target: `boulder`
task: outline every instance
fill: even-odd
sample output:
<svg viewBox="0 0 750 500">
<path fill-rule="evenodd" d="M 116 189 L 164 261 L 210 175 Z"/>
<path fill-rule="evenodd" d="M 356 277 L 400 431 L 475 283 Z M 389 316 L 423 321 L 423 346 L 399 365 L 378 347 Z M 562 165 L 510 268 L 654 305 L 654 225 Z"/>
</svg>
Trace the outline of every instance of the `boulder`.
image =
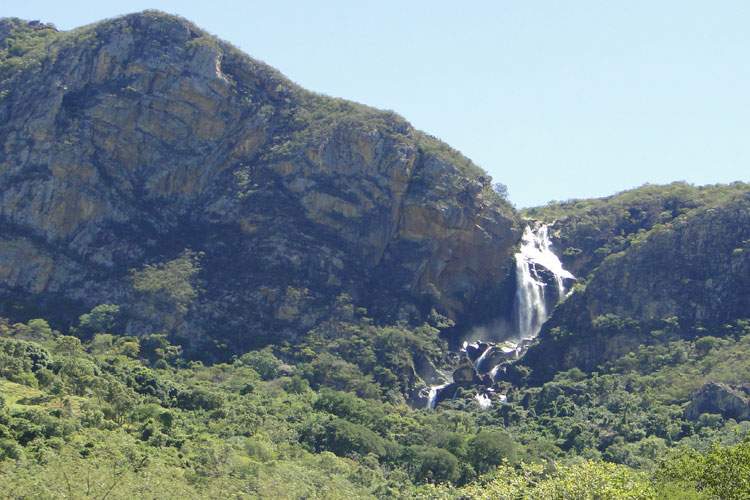
<svg viewBox="0 0 750 500">
<path fill-rule="evenodd" d="M 690 420 L 695 421 L 699 419 L 701 414 L 719 414 L 726 419 L 732 418 L 737 421 L 746 420 L 750 419 L 750 398 L 748 398 L 747 388 L 743 386 L 733 387 L 726 384 L 714 382 L 710 382 L 705 385 L 692 396 L 690 404 L 685 408 L 685 417 Z"/>
<path fill-rule="evenodd" d="M 479 376 L 473 364 L 468 359 L 464 359 L 458 367 L 453 371 L 453 379 L 456 384 L 461 385 L 466 385 L 480 382 Z"/>
</svg>

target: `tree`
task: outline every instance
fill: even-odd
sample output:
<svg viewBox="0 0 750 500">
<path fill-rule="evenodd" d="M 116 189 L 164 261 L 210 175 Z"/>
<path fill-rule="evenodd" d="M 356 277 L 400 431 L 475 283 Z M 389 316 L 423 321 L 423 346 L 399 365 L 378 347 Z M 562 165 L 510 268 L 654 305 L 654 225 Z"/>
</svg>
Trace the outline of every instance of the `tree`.
<svg viewBox="0 0 750 500">
<path fill-rule="evenodd" d="M 661 464 L 656 476 L 664 484 L 674 483 L 690 490 L 694 489 L 707 494 L 713 498 L 730 499 L 750 499 L 750 434 L 739 444 L 727 448 L 715 443 L 707 454 L 703 455 L 691 449 L 681 449 L 674 453 Z"/>
<path fill-rule="evenodd" d="M 195 285 L 196 276 L 200 270 L 199 261 L 201 255 L 186 249 L 178 258 L 170 261 L 153 265 L 146 265 L 141 271 L 133 271 L 130 278 L 134 290 L 147 300 L 152 307 L 158 307 L 163 304 L 172 307 L 181 315 L 185 315 L 198 295 L 198 290 Z"/>
<path fill-rule="evenodd" d="M 208 410 L 214 410 L 220 407 L 224 404 L 224 398 L 222 394 L 213 392 L 208 389 L 200 387 L 190 389 L 186 389 L 178 392 L 176 396 L 176 407 L 186 410 L 197 410 L 201 409 Z"/>
<path fill-rule="evenodd" d="M 508 189 L 506 185 L 499 182 L 497 182 L 493 184 L 493 190 L 495 194 L 504 200 L 508 201 L 509 197 Z"/>
<path fill-rule="evenodd" d="M 383 456 L 386 452 L 382 438 L 366 427 L 338 418 L 334 417 L 323 425 L 312 432 L 307 437 L 318 451 L 327 450 L 343 457 L 355 455 L 364 456 L 372 453 L 378 456 Z"/>
<path fill-rule="evenodd" d="M 423 482 L 440 483 L 447 482 L 454 483 L 460 478 L 460 469 L 458 459 L 451 453 L 444 449 L 432 447 L 411 447 L 407 462 L 413 470 L 414 481 Z"/>
<path fill-rule="evenodd" d="M 272 352 L 271 348 L 269 347 L 255 351 L 251 351 L 241 356 L 236 362 L 241 366 L 246 366 L 255 370 L 265 380 L 269 380 L 275 378 L 278 374 L 278 369 L 282 363 Z"/>
<path fill-rule="evenodd" d="M 118 381 L 113 380 L 108 382 L 102 393 L 103 398 L 107 405 L 103 407 L 105 416 L 120 424 L 124 423 L 125 416 L 135 407 L 137 400 L 136 394 L 131 390 Z"/>
<path fill-rule="evenodd" d="M 500 432 L 492 431 L 483 431 L 470 439 L 468 457 L 472 465 L 478 473 L 482 474 L 501 464 L 504 459 L 512 462 L 516 459 L 518 448 L 517 443 L 508 435 Z"/>
<path fill-rule="evenodd" d="M 588 461 L 581 464 L 558 467 L 549 473 L 542 465 L 521 463 L 518 468 L 503 464 L 495 472 L 489 481 L 473 484 L 461 489 L 461 498 L 485 498 L 496 500 L 657 500 L 657 492 L 644 475 L 633 471 L 625 466 L 596 461 Z M 437 491 L 443 494 L 442 498 L 458 498 L 448 496 L 443 488 Z M 441 498 L 432 495 L 430 498 Z"/>
<path fill-rule="evenodd" d="M 116 323 L 120 310 L 119 306 L 110 304 L 101 304 L 92 309 L 91 312 L 84 314 L 79 317 L 79 327 L 80 331 L 88 336 L 99 333 L 112 333 L 115 328 Z"/>
<path fill-rule="evenodd" d="M 88 348 L 89 352 L 96 354 L 108 354 L 112 350 L 115 340 L 115 336 L 111 334 L 105 333 L 99 333 L 94 335 L 93 339 L 89 343 Z"/>
<path fill-rule="evenodd" d="M 73 357 L 74 356 L 79 356 L 83 354 L 83 350 L 81 342 L 78 338 L 70 336 L 66 336 L 62 335 L 55 342 L 54 352 L 63 356 Z"/>
<path fill-rule="evenodd" d="M 29 320 L 26 325 L 20 324 L 13 325 L 15 332 L 14 338 L 37 342 L 43 342 L 50 339 L 53 335 L 53 331 L 46 320 L 38 318 Z"/>
<path fill-rule="evenodd" d="M 149 362 L 153 364 L 160 360 L 171 361 L 179 355 L 180 350 L 180 346 L 171 345 L 165 334 L 151 334 L 145 336 L 140 339 L 140 355 L 146 358 Z"/>
</svg>

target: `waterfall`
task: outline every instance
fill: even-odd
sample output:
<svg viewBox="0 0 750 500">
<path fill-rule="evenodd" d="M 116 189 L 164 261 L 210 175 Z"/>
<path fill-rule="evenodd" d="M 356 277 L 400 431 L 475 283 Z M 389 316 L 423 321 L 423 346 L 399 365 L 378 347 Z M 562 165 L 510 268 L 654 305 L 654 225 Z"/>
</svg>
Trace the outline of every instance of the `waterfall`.
<svg viewBox="0 0 750 500">
<path fill-rule="evenodd" d="M 437 386 L 430 387 L 428 399 L 427 408 L 434 410 L 436 405 L 436 399 L 439 392 L 441 390 L 451 383 L 445 383 L 445 384 Z"/>
<path fill-rule="evenodd" d="M 533 232 L 530 227 L 526 227 L 522 237 L 519 252 L 515 254 L 516 270 L 516 282 L 517 288 L 514 302 L 515 332 L 517 340 L 531 339 L 535 338 L 548 316 L 547 305 L 550 298 L 545 296 L 545 289 L 547 285 L 544 280 L 544 270 L 553 276 L 557 295 L 554 300 L 558 302 L 565 297 L 565 279 L 574 280 L 574 276 L 563 268 L 562 264 L 558 258 L 552 251 L 547 226 L 543 225 Z"/>
<path fill-rule="evenodd" d="M 478 403 L 479 406 L 481 410 L 485 410 L 491 407 L 492 401 L 488 396 L 487 394 L 479 393 L 474 398 Z"/>
<path fill-rule="evenodd" d="M 516 279 L 517 287 L 514 304 L 515 324 L 517 339 L 531 338 L 535 337 L 547 315 L 544 297 L 544 283 L 536 280 L 532 274 L 532 264 L 522 252 L 515 254 L 516 268 Z"/>
<path fill-rule="evenodd" d="M 525 228 L 518 251 L 514 256 L 516 267 L 516 292 L 514 298 L 512 327 L 504 332 L 499 332 L 498 337 L 508 339 L 502 343 L 478 341 L 472 343 L 464 342 L 462 353 L 473 365 L 477 376 L 490 376 L 490 383 L 496 380 L 496 376 L 504 361 L 514 359 L 523 355 L 531 342 L 537 336 L 548 316 L 549 310 L 566 297 L 566 281 L 576 280 L 574 276 L 564 268 L 557 256 L 552 252 L 548 226 L 543 225 L 534 230 L 530 227 Z M 448 384 L 430 387 L 427 408 L 435 409 L 438 395 Z M 482 410 L 491 406 L 492 400 L 487 393 L 479 393 L 474 397 Z M 507 398 L 504 394 L 494 398 L 503 403 Z M 555 290 L 547 290 L 553 286 Z"/>
</svg>

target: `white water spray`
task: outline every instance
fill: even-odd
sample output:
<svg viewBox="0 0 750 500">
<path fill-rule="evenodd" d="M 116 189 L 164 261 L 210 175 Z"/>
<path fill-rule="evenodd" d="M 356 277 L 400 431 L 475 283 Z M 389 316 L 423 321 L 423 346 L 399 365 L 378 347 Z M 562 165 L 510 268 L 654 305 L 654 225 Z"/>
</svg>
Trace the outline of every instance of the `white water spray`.
<svg viewBox="0 0 750 500">
<path fill-rule="evenodd" d="M 557 301 L 562 300 L 565 296 L 564 279 L 575 279 L 573 275 L 564 269 L 559 259 L 552 251 L 547 226 L 543 225 L 534 232 L 529 226 L 524 231 L 519 252 L 515 254 L 517 289 L 514 304 L 514 309 L 516 333 L 518 340 L 535 338 L 548 316 L 547 303 L 545 296 L 545 290 L 546 284 L 541 277 L 539 267 L 543 268 L 553 275 L 557 289 Z"/>
<path fill-rule="evenodd" d="M 481 410 L 485 410 L 491 407 L 492 401 L 486 394 L 480 394 L 482 393 L 478 394 L 473 398 L 478 402 L 478 404 Z"/>
</svg>

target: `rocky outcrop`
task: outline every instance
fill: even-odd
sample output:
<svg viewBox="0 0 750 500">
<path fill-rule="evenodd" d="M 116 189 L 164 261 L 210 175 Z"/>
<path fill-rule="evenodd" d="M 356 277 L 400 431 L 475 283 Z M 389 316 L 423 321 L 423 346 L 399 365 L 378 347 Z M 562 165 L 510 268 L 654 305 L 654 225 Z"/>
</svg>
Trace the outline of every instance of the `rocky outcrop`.
<svg viewBox="0 0 750 500">
<path fill-rule="evenodd" d="M 476 341 L 470 344 L 465 343 L 461 352 L 465 357 L 464 361 L 470 365 L 478 376 L 490 374 L 494 368 L 505 361 L 512 360 L 518 357 L 519 353 L 524 351 L 528 340 L 524 340 L 517 344 L 513 342 L 507 342 L 500 344 L 493 342 L 486 342 Z"/>
<path fill-rule="evenodd" d="M 708 382 L 697 393 L 692 396 L 690 403 L 685 409 L 685 418 L 697 422 L 702 414 L 718 414 L 727 419 L 732 419 L 739 421 L 750 419 L 750 399 L 748 395 L 749 387 L 732 387 L 722 383 Z"/>
<path fill-rule="evenodd" d="M 131 271 L 168 266 L 187 250 L 195 253 L 200 271 L 189 285 L 197 291 L 179 323 L 130 307 L 130 330 L 166 330 L 184 337 L 220 337 L 245 346 L 294 335 L 314 324 L 340 294 L 345 293 L 383 318 L 412 320 L 432 308 L 452 318 L 466 313 L 480 291 L 493 287 L 520 234 L 515 210 L 491 196 L 490 178 L 461 155 L 416 130 L 397 115 L 306 92 L 265 66 L 180 18 L 147 11 L 64 33 L 13 20 L 0 20 L 0 44 L 20 33 L 35 33 L 21 62 L 8 60 L 0 80 L 0 289 L 5 306 L 31 301 L 43 304 L 51 296 L 63 296 L 71 303 L 67 320 L 102 302 L 127 305 L 135 303 Z"/>
<path fill-rule="evenodd" d="M 452 378 L 456 385 L 460 385 L 479 383 L 479 376 L 473 364 L 467 359 L 463 359 L 457 368 L 453 372 Z"/>
<path fill-rule="evenodd" d="M 595 318 L 609 313 L 641 321 L 657 320 L 673 317 L 687 323 L 702 322 L 709 324 L 727 322 L 750 311 L 750 296 L 746 292 L 750 283 L 750 189 L 744 194 L 717 208 L 708 208 L 691 216 L 679 219 L 663 229 L 652 231 L 646 240 L 632 246 L 625 252 L 608 258 L 599 268 L 584 295 L 587 310 Z"/>
</svg>

